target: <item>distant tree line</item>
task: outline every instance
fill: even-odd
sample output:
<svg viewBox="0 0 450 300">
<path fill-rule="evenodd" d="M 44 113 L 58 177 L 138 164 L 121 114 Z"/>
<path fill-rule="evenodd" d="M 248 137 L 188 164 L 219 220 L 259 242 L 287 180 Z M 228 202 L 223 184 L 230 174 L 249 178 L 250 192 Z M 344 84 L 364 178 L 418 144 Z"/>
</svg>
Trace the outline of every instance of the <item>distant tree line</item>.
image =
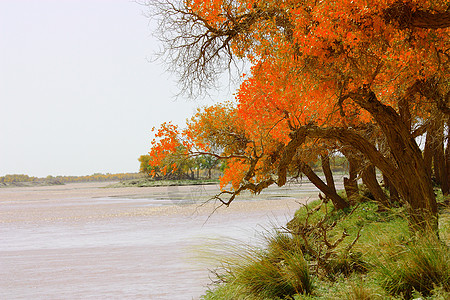
<svg viewBox="0 0 450 300">
<path fill-rule="evenodd" d="M 216 158 L 206 155 L 200 155 L 193 157 L 186 157 L 180 154 L 180 155 L 175 154 L 168 157 L 156 165 L 151 162 L 150 155 L 141 155 L 138 159 L 140 163 L 140 173 L 150 176 L 156 179 L 196 179 L 205 178 L 209 179 L 216 178 L 222 174 L 223 167 L 221 162 Z"/>
<path fill-rule="evenodd" d="M 222 161 L 210 155 L 201 155 L 193 157 L 188 157 L 181 155 L 173 155 L 163 160 L 156 166 L 151 161 L 150 155 L 141 155 L 138 159 L 140 163 L 140 173 L 158 179 L 199 179 L 203 178 L 208 179 L 217 178 L 223 174 L 223 171 L 226 166 L 226 161 Z M 330 161 L 330 167 L 333 172 L 338 173 L 344 173 L 348 171 L 349 167 L 349 163 L 344 155 L 333 155 Z M 316 172 L 322 173 L 322 161 L 320 159 L 310 166 Z"/>
<path fill-rule="evenodd" d="M 91 175 L 79 176 L 52 176 L 50 175 L 44 178 L 42 178 L 21 174 L 11 174 L 0 177 L 0 183 L 6 183 L 33 182 L 58 181 L 62 183 L 88 182 L 116 181 L 120 181 L 132 179 L 141 178 L 143 174 L 137 173 L 122 173 L 112 174 L 108 173 L 104 174 L 100 173 L 95 173 Z"/>
</svg>

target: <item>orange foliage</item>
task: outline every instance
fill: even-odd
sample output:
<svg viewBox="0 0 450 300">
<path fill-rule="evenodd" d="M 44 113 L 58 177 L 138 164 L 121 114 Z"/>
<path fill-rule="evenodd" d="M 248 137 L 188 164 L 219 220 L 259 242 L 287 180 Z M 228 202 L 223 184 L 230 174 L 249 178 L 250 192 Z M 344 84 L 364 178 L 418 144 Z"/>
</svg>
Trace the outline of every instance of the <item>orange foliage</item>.
<svg viewBox="0 0 450 300">
<path fill-rule="evenodd" d="M 225 189 L 229 183 L 235 191 L 244 182 L 257 182 L 265 180 L 274 174 L 279 162 L 277 151 L 292 140 L 290 134 L 294 129 L 309 124 L 325 128 L 330 127 L 353 128 L 374 122 L 372 114 L 345 95 L 359 92 L 363 88 L 372 90 L 379 101 L 397 110 L 399 102 L 415 81 L 438 77 L 440 81 L 447 83 L 449 79 L 447 50 L 450 46 L 449 29 L 434 30 L 415 28 L 406 30 L 383 20 L 383 12 L 397 0 L 351 0 L 306 1 L 290 0 L 277 1 L 249 0 L 185 0 L 188 9 L 198 15 L 200 21 L 217 31 L 230 29 L 238 23 L 246 27 L 234 35 L 231 41 L 231 49 L 236 56 L 245 58 L 252 64 L 250 74 L 244 74 L 244 79 L 236 95 L 236 106 L 229 103 L 219 104 L 201 109 L 188 121 L 186 129 L 180 132 L 176 126 L 164 122 L 156 136 L 159 140 L 152 142 L 151 164 L 158 165 L 167 154 L 175 152 L 178 147 L 184 146 L 186 156 L 207 153 L 228 160 L 227 167 L 221 181 L 221 188 Z M 413 118 L 424 118 L 432 104 L 421 97 L 415 97 L 410 104 Z M 410 0 L 411 8 L 425 10 L 445 11 L 447 4 L 442 1 L 428 1 Z M 316 150 L 316 157 L 325 150 L 309 139 L 302 147 Z M 254 163 L 254 173 L 248 174 L 250 163 Z M 448 90 L 448 84 L 439 88 Z M 254 19 L 248 18 L 253 13 Z"/>
<path fill-rule="evenodd" d="M 157 131 L 153 140 L 152 139 L 151 146 L 152 144 L 151 150 L 149 153 L 150 157 L 149 161 L 149 165 L 153 167 L 160 166 L 163 160 L 170 154 L 175 152 L 177 148 L 181 145 L 178 136 L 179 134 L 177 126 L 172 124 L 170 123 L 163 123 Z M 154 127 L 151 131 L 156 131 Z M 166 167 L 163 171 L 165 173 L 166 171 Z M 154 170 L 152 175 L 155 175 Z"/>
</svg>

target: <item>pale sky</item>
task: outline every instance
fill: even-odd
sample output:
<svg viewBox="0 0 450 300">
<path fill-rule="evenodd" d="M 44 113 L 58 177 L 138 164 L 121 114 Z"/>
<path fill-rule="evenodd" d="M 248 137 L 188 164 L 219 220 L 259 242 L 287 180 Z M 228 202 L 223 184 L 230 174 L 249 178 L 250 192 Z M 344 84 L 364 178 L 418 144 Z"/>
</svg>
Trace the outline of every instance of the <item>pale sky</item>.
<svg viewBox="0 0 450 300">
<path fill-rule="evenodd" d="M 149 62 L 156 50 L 160 48 L 159 42 L 151 36 L 152 29 L 147 18 L 143 16 L 144 7 L 127 0 L 0 0 L 0 176 L 8 174 L 25 174 L 42 177 L 49 175 L 86 175 L 98 172 L 104 173 L 137 172 L 139 168 L 138 156 L 148 153 L 152 137 L 151 128 L 165 121 L 181 124 L 201 105 L 212 104 L 213 100 L 193 101 L 174 97 L 178 91 L 174 77 L 165 72 L 165 68 L 161 63 Z M 229 93 L 223 93 L 214 100 L 222 101 L 231 98 Z"/>
</svg>

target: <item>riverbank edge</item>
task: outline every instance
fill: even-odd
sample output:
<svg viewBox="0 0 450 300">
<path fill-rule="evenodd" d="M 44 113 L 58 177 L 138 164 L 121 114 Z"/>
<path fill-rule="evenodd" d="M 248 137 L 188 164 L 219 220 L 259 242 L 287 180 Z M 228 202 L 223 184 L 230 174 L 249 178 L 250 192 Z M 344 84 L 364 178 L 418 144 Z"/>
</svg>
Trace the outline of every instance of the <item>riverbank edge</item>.
<svg viewBox="0 0 450 300">
<path fill-rule="evenodd" d="M 60 185 L 64 185 L 66 184 L 62 182 L 57 180 L 46 180 L 44 181 L 39 181 L 21 182 L 1 183 L 0 184 L 0 188 L 11 188 L 30 187 L 34 187 L 51 186 Z"/>
<path fill-rule="evenodd" d="M 195 180 L 155 180 L 149 179 L 143 178 L 145 179 L 134 179 L 126 180 L 118 182 L 114 180 L 109 182 L 111 183 L 101 188 L 114 188 L 137 187 L 156 187 L 179 186 L 185 186 L 208 185 L 215 185 L 219 184 L 219 180 L 207 180 L 203 179 Z M 56 180 L 46 180 L 44 181 L 14 182 L 8 183 L 0 183 L 0 188 L 12 188 L 35 187 L 41 187 L 50 186 L 65 185 L 70 183 L 66 183 Z M 109 183 L 104 181 L 86 181 L 92 183 Z M 80 183 L 85 183 L 83 182 L 77 182 Z"/>
<path fill-rule="evenodd" d="M 117 182 L 106 186 L 103 188 L 112 188 L 135 187 L 154 187 L 175 186 L 184 186 L 207 185 L 215 185 L 219 184 L 219 180 L 211 179 L 184 180 L 156 180 L 145 178 L 141 179 L 134 179 Z"/>
</svg>

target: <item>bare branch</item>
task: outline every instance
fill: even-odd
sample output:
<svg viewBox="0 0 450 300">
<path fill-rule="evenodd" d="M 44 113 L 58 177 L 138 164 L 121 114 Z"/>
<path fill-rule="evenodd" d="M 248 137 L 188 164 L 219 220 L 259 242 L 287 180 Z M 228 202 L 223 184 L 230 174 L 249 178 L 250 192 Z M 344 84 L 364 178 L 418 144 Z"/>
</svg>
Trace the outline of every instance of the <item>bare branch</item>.
<svg viewBox="0 0 450 300">
<path fill-rule="evenodd" d="M 253 25 L 259 22 L 275 22 L 275 25 L 283 29 L 286 38 L 292 39 L 292 25 L 286 13 L 277 7 L 242 9 L 233 0 L 223 1 L 221 8 L 223 12 L 220 16 L 225 20 L 218 22 L 211 22 L 198 11 L 190 5 L 190 1 L 174 0 L 149 0 L 140 3 L 148 8 L 147 17 L 157 21 L 158 25 L 156 35 L 163 45 L 163 49 L 159 54 L 160 58 L 168 64 L 168 71 L 177 74 L 180 85 L 180 93 L 195 97 L 201 92 L 206 91 L 217 84 L 218 77 L 226 70 L 239 69 L 239 62 L 243 62 L 242 57 L 236 57 L 230 44 L 239 36 L 249 37 L 245 35 L 252 30 Z M 242 49 L 244 53 L 248 49 Z"/>
</svg>

